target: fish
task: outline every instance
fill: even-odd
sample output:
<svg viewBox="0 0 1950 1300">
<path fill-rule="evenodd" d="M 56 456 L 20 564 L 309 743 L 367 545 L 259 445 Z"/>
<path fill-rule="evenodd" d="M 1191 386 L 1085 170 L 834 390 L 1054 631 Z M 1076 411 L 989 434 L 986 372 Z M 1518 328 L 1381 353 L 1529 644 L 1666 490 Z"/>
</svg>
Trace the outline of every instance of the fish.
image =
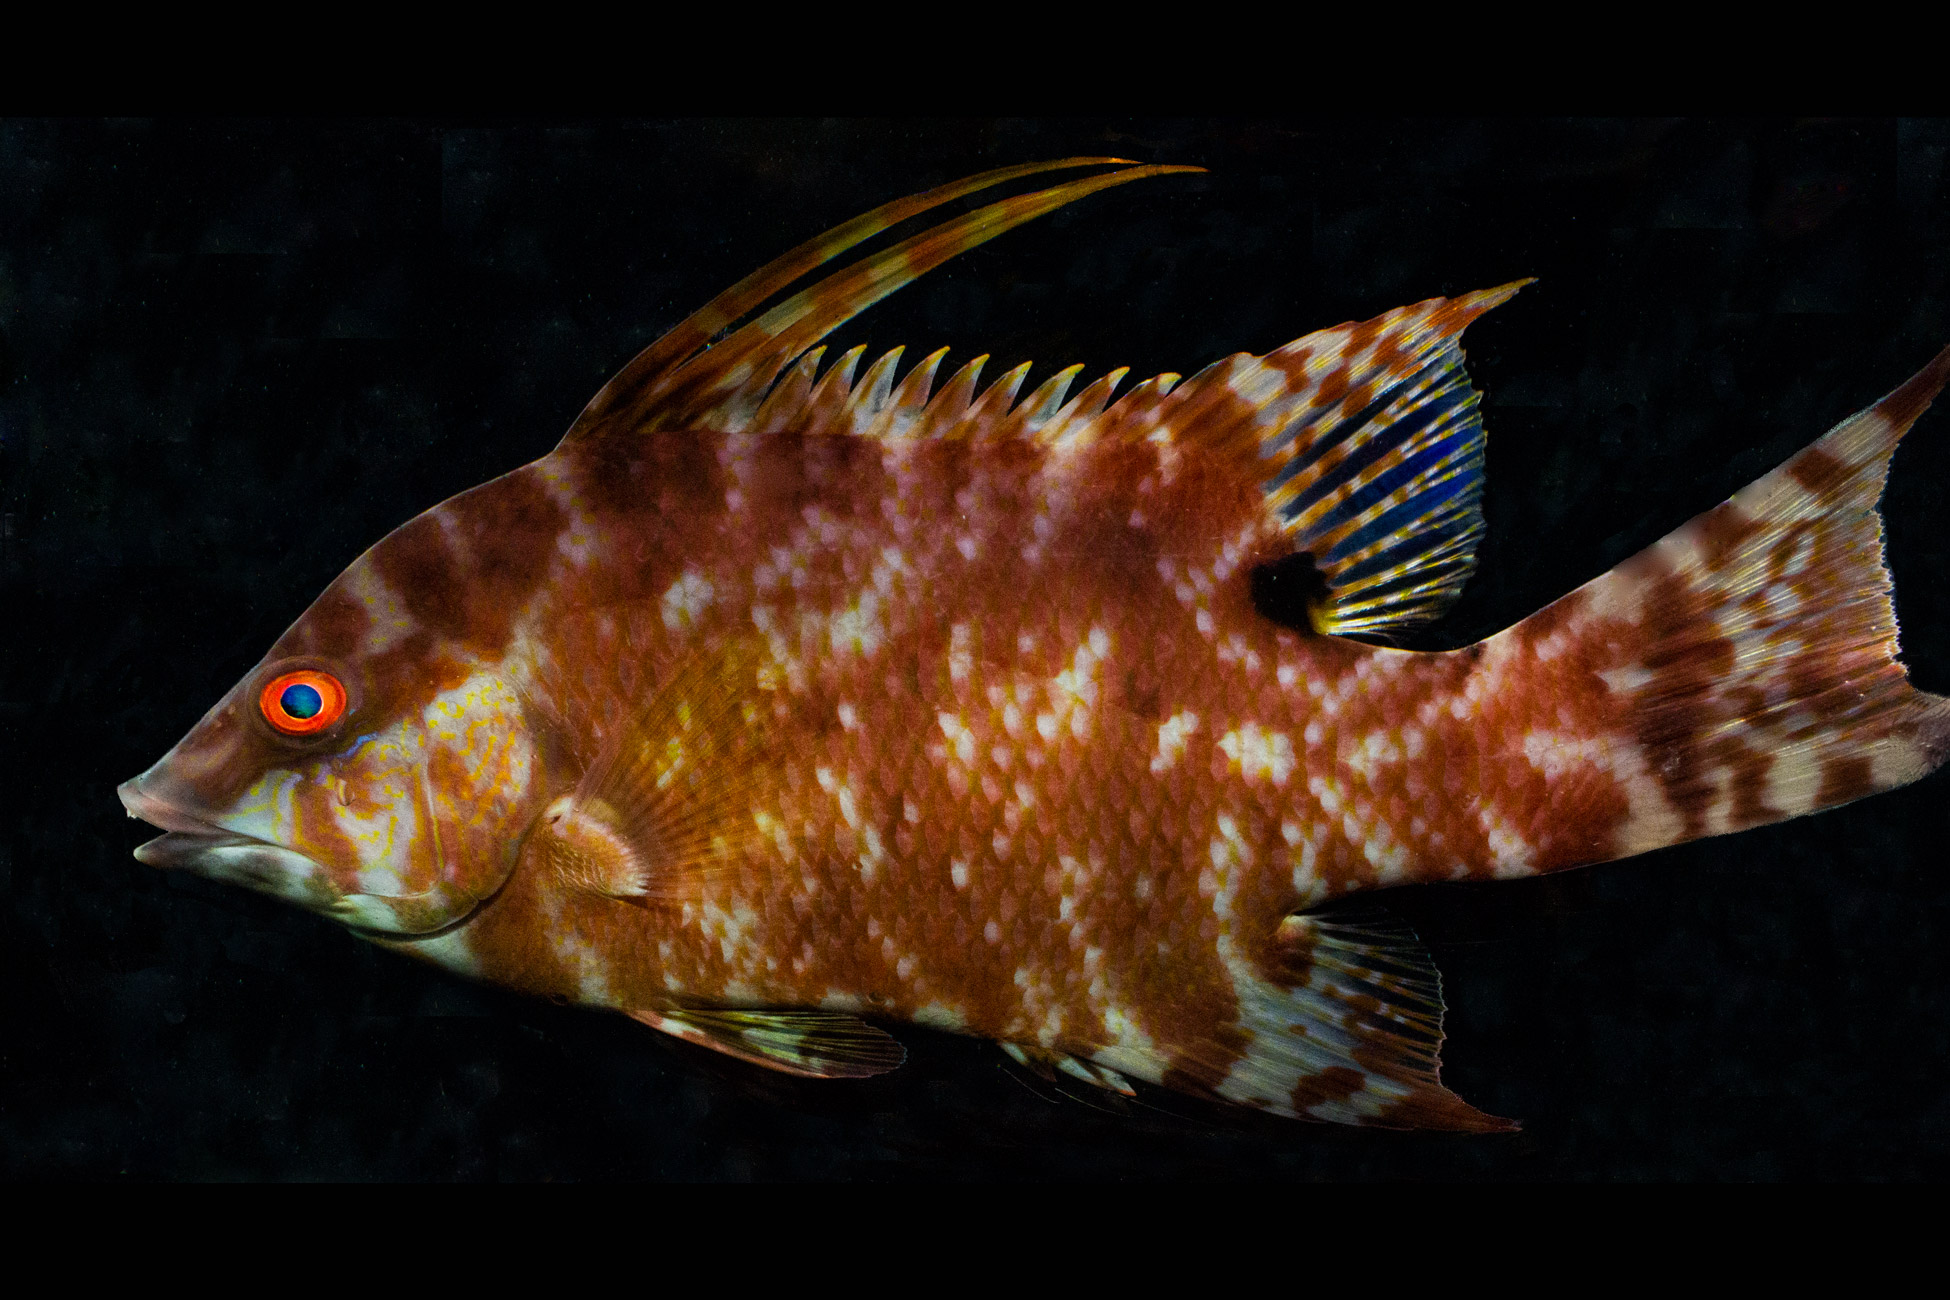
<svg viewBox="0 0 1950 1300">
<path fill-rule="evenodd" d="M 1896 445 L 1950 378 L 1950 352 L 1729 500 L 1507 630 L 1451 652 L 1391 645 L 1441 617 L 1464 588 L 1483 534 L 1484 430 L 1459 339 L 1527 282 L 1418 303 L 1179 376 L 1060 370 L 1024 396 L 1025 364 L 983 385 L 981 356 L 937 382 L 946 353 L 825 356 L 822 340 L 860 312 L 966 250 L 1105 188 L 1198 169 L 1074 158 L 1002 169 L 884 205 L 779 257 L 670 330 L 604 385 L 551 454 L 410 519 L 355 561 L 164 759 L 117 791 L 127 812 L 165 831 L 137 860 L 247 887 L 331 917 L 372 943 L 480 980 L 626 1015 L 669 1036 L 789 1075 L 859 1079 L 899 1066 L 901 1021 L 991 1039 L 1028 1070 L 1129 1096 L 1141 1084 L 1299 1118 L 1390 1128 L 1509 1131 L 1441 1083 L 1444 1001 L 1436 967 L 1414 932 L 1369 900 L 1391 886 L 1535 876 L 1809 814 L 1921 779 L 1950 755 L 1950 701 L 1912 688 L 1900 660 L 1877 505 Z M 989 202 L 829 271 L 865 240 L 995 187 L 1082 167 L 1092 174 Z"/>
</svg>

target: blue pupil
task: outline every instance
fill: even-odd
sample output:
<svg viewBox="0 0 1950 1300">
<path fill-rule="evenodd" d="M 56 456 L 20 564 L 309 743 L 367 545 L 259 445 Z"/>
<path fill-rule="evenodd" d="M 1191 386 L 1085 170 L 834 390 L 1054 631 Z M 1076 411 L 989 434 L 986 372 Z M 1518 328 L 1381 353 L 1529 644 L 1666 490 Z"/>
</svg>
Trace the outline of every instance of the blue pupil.
<svg viewBox="0 0 1950 1300">
<path fill-rule="evenodd" d="M 288 686 L 280 696 L 280 706 L 291 717 L 302 720 L 309 719 L 317 715 L 323 706 L 322 696 L 316 688 L 306 684 L 300 683 Z"/>
</svg>

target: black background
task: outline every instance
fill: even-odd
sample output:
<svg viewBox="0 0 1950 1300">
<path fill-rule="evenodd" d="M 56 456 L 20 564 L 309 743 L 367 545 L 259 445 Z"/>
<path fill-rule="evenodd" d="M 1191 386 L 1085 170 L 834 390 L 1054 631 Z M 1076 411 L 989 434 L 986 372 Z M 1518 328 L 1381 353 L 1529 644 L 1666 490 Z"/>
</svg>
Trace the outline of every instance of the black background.
<svg viewBox="0 0 1950 1300">
<path fill-rule="evenodd" d="M 586 124 L 0 123 L 0 988 L 0 1169 L 15 1178 L 419 1179 L 1101 1177 L 1670 1179 L 1921 1178 L 1950 1174 L 1950 882 L 1944 878 L 1945 777 L 1816 818 L 1534 882 L 1399 891 L 1388 898 L 1435 950 L 1451 1001 L 1446 1079 L 1474 1103 L 1527 1124 L 1507 1139 L 1356 1131 L 1236 1115 L 1147 1089 L 1139 1106 L 1070 1098 L 1006 1065 L 993 1046 L 909 1028 L 910 1064 L 870 1083 L 790 1082 L 718 1060 L 616 1017 L 533 1002 L 427 970 L 272 901 L 143 868 L 111 787 L 155 760 L 359 551 L 418 510 L 547 451 L 604 378 L 666 326 L 785 247 L 882 201 L 993 166 L 1083 152 L 1209 166 L 1211 175 L 1140 181 L 1006 236 L 884 303 L 836 339 L 1015 360 L 1181 370 L 1434 295 L 1542 277 L 1466 336 L 1490 436 L 1489 532 L 1477 578 L 1429 648 L 1495 632 L 1708 507 L 1899 382 L 1950 340 L 1950 123 L 1815 122 L 1329 124 Z M 1898 457 L 1886 511 L 1907 657 L 1922 687 L 1950 691 L 1950 415 L 1934 411 Z"/>
</svg>

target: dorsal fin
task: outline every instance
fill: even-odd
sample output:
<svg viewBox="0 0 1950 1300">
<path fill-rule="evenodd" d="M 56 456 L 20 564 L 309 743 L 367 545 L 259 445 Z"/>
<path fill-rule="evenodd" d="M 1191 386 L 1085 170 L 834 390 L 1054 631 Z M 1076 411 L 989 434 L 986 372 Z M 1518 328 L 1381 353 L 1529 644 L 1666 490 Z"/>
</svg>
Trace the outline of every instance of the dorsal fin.
<svg viewBox="0 0 1950 1300">
<path fill-rule="evenodd" d="M 1241 355 L 1217 363 L 1174 389 L 1152 418 L 1209 447 L 1259 456 L 1267 499 L 1299 551 L 1311 554 L 1327 593 L 1309 612 L 1314 629 L 1325 634 L 1387 634 L 1433 620 L 1453 603 L 1474 567 L 1476 545 L 1482 534 L 1483 435 L 1476 394 L 1465 371 L 1458 337 L 1469 323 L 1531 282 L 1526 280 L 1449 299 L 1434 299 L 1307 335 L 1264 357 Z"/>
<path fill-rule="evenodd" d="M 890 391 L 900 349 L 883 354 L 854 385 L 855 350 L 813 387 L 805 364 L 775 390 L 763 411 L 763 428 L 972 439 L 1026 437 L 1047 444 L 1140 440 L 1164 434 L 1209 457 L 1226 457 L 1261 481 L 1267 503 L 1300 551 L 1311 554 L 1326 591 L 1309 613 L 1314 630 L 1332 635 L 1395 633 L 1439 617 L 1455 600 L 1472 570 L 1481 534 L 1484 438 L 1476 394 L 1463 367 L 1459 335 L 1472 320 L 1513 296 L 1528 280 L 1448 299 L 1434 299 L 1308 335 L 1262 357 L 1241 354 L 1215 363 L 1181 385 L 1176 374 L 1158 375 L 1109 400 L 1128 370 L 1114 369 L 1065 400 L 1083 367 L 1066 366 L 1018 401 L 1029 362 L 1014 368 L 976 396 L 975 376 L 986 357 L 978 357 L 929 398 L 938 351 Z"/>
<path fill-rule="evenodd" d="M 900 347 L 879 356 L 855 384 L 859 346 L 819 376 L 820 340 L 854 315 L 960 253 L 1093 192 L 1141 178 L 1201 168 L 1134 164 L 1114 158 L 1074 158 L 1003 169 L 884 205 L 797 248 L 728 290 L 641 353 L 593 399 L 564 440 L 666 428 L 964 438 L 1027 437 L 1050 443 L 1148 436 L 1165 427 L 1208 455 L 1232 455 L 1262 471 L 1267 502 L 1326 585 L 1308 616 L 1320 633 L 1389 635 L 1437 618 L 1453 603 L 1474 567 L 1482 520 L 1483 432 L 1458 340 L 1469 321 L 1512 296 L 1527 280 L 1450 299 L 1434 299 L 1306 336 L 1262 357 L 1234 355 L 1178 385 L 1176 375 L 1156 375 L 1110 403 L 1123 369 L 1099 378 L 1064 405 L 1082 366 L 1067 366 L 1018 403 L 1026 362 L 976 394 L 979 357 L 930 396 L 939 350 L 896 382 Z M 711 345 L 711 338 L 804 275 L 899 221 L 997 184 L 1042 172 L 1088 165 L 1117 169 L 989 204 L 836 271 Z"/>
<path fill-rule="evenodd" d="M 1073 158 L 997 170 L 885 205 L 807 242 L 735 285 L 640 353 L 594 397 L 564 438 L 565 444 L 612 432 L 690 427 L 731 429 L 745 427 L 783 371 L 823 337 L 867 307 L 952 258 L 1014 227 L 1101 190 L 1153 175 L 1204 170 L 1193 167 L 1133 164 L 1116 158 Z M 1117 170 L 1002 200 L 941 224 L 838 271 L 769 310 L 711 347 L 711 338 L 804 275 L 896 223 L 940 205 L 1011 180 L 1047 171 L 1091 165 L 1115 165 Z"/>
</svg>

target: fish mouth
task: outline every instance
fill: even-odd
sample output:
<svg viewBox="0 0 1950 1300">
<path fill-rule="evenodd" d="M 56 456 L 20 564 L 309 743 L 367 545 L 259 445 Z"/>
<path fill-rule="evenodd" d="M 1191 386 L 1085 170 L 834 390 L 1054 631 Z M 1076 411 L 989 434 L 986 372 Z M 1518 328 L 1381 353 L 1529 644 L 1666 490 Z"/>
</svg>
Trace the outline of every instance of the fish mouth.
<svg viewBox="0 0 1950 1300">
<path fill-rule="evenodd" d="M 326 907 L 335 899 L 335 891 L 320 889 L 320 866 L 302 853 L 221 826 L 191 814 L 142 788 L 138 777 L 117 787 L 117 794 L 131 818 L 141 820 L 167 833 L 134 849 L 135 859 L 158 868 L 182 870 L 253 889 L 310 907 Z"/>
<path fill-rule="evenodd" d="M 138 847 L 134 854 L 138 861 L 158 867 L 178 866 L 212 849 L 258 844 L 262 841 L 220 827 L 186 812 L 139 787 L 138 778 L 117 786 L 117 795 L 131 819 L 141 820 L 167 833 Z"/>
<path fill-rule="evenodd" d="M 393 942 L 432 938 L 466 923 L 487 901 L 440 887 L 412 894 L 376 894 L 337 886 L 324 864 L 295 849 L 233 829 L 188 811 L 144 786 L 154 773 L 118 785 L 117 794 L 129 815 L 167 832 L 133 850 L 136 860 L 158 868 L 186 871 L 225 884 L 237 885 L 322 914 L 365 937 Z"/>
</svg>

